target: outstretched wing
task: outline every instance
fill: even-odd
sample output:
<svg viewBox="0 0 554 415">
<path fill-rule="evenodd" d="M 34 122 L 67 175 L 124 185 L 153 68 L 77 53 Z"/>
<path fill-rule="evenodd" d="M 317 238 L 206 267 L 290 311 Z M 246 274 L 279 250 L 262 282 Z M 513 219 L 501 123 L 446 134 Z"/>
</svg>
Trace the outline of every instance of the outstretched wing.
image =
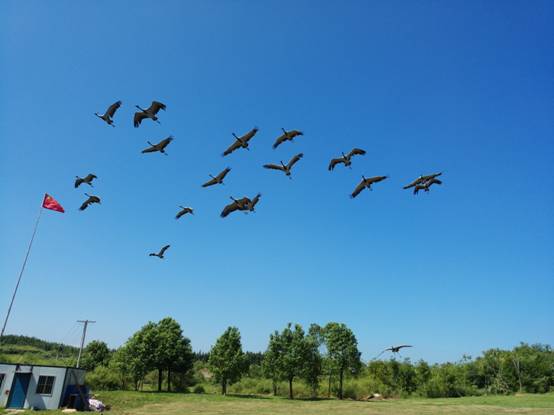
<svg viewBox="0 0 554 415">
<path fill-rule="evenodd" d="M 278 137 L 272 147 L 275 149 L 281 144 L 289 139 L 287 135 L 288 134 L 282 134 L 282 135 Z"/>
<path fill-rule="evenodd" d="M 242 146 L 239 140 L 235 140 L 235 142 L 229 147 L 224 151 L 223 156 L 229 155 L 230 154 Z"/>
<path fill-rule="evenodd" d="M 171 245 L 167 245 L 163 247 L 162 248 L 159 253 L 160 256 L 163 256 L 167 250 L 170 246 Z"/>
<path fill-rule="evenodd" d="M 300 154 L 295 155 L 289 162 L 287 166 L 288 169 L 292 168 L 294 165 L 295 164 L 303 157 L 303 153 L 298 153 Z"/>
<path fill-rule="evenodd" d="M 218 182 L 217 178 L 213 178 L 203 184 L 202 183 L 202 187 L 206 187 L 214 185 L 218 183 Z"/>
<path fill-rule="evenodd" d="M 78 188 L 84 181 L 85 180 L 81 178 L 77 178 L 75 181 L 74 186 L 76 188 Z"/>
<path fill-rule="evenodd" d="M 241 140 L 247 142 L 255 136 L 259 129 L 256 127 L 254 128 L 241 137 Z"/>
<path fill-rule="evenodd" d="M 217 179 L 221 181 L 222 180 L 226 177 L 226 175 L 230 172 L 231 168 L 228 167 L 226 168 L 216 176 Z"/>
<path fill-rule="evenodd" d="M 233 202 L 233 203 L 226 205 L 221 213 L 221 217 L 224 218 L 230 214 L 231 213 L 239 209 L 239 206 L 237 202 Z"/>
<path fill-rule="evenodd" d="M 397 349 L 407 348 L 414 347 L 411 345 L 402 345 L 394 347 Z"/>
<path fill-rule="evenodd" d="M 328 167 L 328 170 L 331 171 L 335 168 L 336 165 L 340 163 L 344 163 L 345 162 L 343 158 L 335 158 L 331 160 Z"/>
<path fill-rule="evenodd" d="M 265 167 L 263 168 L 270 169 L 284 171 L 285 171 L 285 168 L 283 166 L 274 164 L 266 164 L 262 166 Z"/>
<path fill-rule="evenodd" d="M 157 146 L 158 145 L 153 145 L 143 150 L 142 149 L 142 153 L 148 153 L 160 151 L 159 150 Z"/>
<path fill-rule="evenodd" d="M 143 119 L 147 118 L 147 116 L 144 112 L 140 111 L 142 112 L 135 112 L 133 121 L 135 129 L 136 127 L 137 129 L 140 125 Z"/>
<path fill-rule="evenodd" d="M 259 202 L 261 195 L 259 192 L 251 201 L 250 204 L 250 210 L 253 211 L 255 206 Z"/>
<path fill-rule="evenodd" d="M 90 199 L 90 198 L 88 199 L 80 206 L 79 210 L 84 211 L 88 206 L 90 202 L 89 203 Z"/>
<path fill-rule="evenodd" d="M 369 184 L 371 184 L 379 182 L 384 180 L 388 178 L 388 176 L 373 176 L 375 177 L 368 178 L 366 179 L 366 183 Z"/>
<path fill-rule="evenodd" d="M 92 180 L 97 178 L 97 176 L 91 173 L 89 173 L 84 179 L 84 181 L 90 181 L 88 182 L 92 181 Z"/>
<path fill-rule="evenodd" d="M 354 198 L 359 195 L 362 190 L 366 187 L 366 183 L 363 179 L 356 187 L 352 193 L 350 198 Z"/>
<path fill-rule="evenodd" d="M 298 136 L 303 135 L 303 132 L 302 132 L 298 130 L 290 130 L 292 131 L 287 131 L 287 134 L 290 139 L 294 138 Z"/>
<path fill-rule="evenodd" d="M 348 155 L 348 157 L 351 157 L 355 155 L 365 155 L 366 153 L 366 151 L 362 149 L 357 148 L 353 148 Z"/>
<path fill-rule="evenodd" d="M 166 105 L 160 102 L 156 101 L 152 101 L 152 102 L 151 106 L 145 111 L 153 114 L 155 114 L 154 115 L 158 113 L 160 109 L 164 110 L 165 112 L 166 108 Z"/>
<path fill-rule="evenodd" d="M 106 115 L 111 118 L 113 118 L 114 115 L 118 108 L 121 106 L 122 102 L 123 101 L 118 101 L 109 106 L 109 107 L 106 112 Z"/>
<path fill-rule="evenodd" d="M 156 146 L 161 150 L 165 149 L 168 145 L 173 139 L 173 137 L 171 136 L 159 142 Z"/>
</svg>

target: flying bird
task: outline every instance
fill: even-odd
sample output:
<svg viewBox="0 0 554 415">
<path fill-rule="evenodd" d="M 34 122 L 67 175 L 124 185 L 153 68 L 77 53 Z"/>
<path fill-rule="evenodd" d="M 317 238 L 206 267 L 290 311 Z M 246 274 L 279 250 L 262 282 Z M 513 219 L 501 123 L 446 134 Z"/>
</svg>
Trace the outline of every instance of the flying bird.
<svg viewBox="0 0 554 415">
<path fill-rule="evenodd" d="M 174 138 L 173 136 L 170 136 L 156 144 L 153 144 L 149 141 L 146 142 L 150 145 L 150 147 L 143 150 L 142 153 L 147 153 L 158 152 L 162 153 L 166 155 L 165 149 Z"/>
<path fill-rule="evenodd" d="M 224 151 L 223 156 L 229 155 L 236 150 L 240 148 L 244 148 L 248 150 L 249 141 L 255 136 L 259 129 L 255 127 L 240 138 L 235 133 L 231 133 L 235 139 L 235 142 L 228 148 Z"/>
<path fill-rule="evenodd" d="M 209 175 L 212 179 L 203 184 L 202 183 L 202 187 L 206 187 L 211 186 L 217 184 L 224 184 L 223 180 L 229 172 L 230 172 L 231 168 L 227 167 L 216 176 Z"/>
<path fill-rule="evenodd" d="M 225 206 L 220 216 L 223 218 L 227 217 L 231 213 L 238 210 L 242 211 L 249 210 L 251 205 L 253 207 L 253 203 L 248 197 L 244 197 L 240 199 L 236 199 L 230 196 L 230 198 L 233 202 Z"/>
<path fill-rule="evenodd" d="M 429 175 L 421 175 L 412 182 L 409 184 L 403 187 L 403 189 L 407 189 L 424 183 L 429 180 L 434 179 L 439 176 L 442 175 L 442 171 L 438 173 L 434 173 Z"/>
<path fill-rule="evenodd" d="M 388 176 L 377 176 L 369 178 L 364 178 L 366 177 L 362 176 L 362 180 L 356 187 L 351 195 L 351 198 L 354 198 L 359 195 L 360 192 L 366 188 L 370 190 L 372 190 L 371 188 L 371 184 L 379 182 L 388 178 Z"/>
<path fill-rule="evenodd" d="M 194 212 L 193 208 L 189 207 L 178 206 L 182 209 L 177 213 L 176 218 L 177 220 L 186 214 L 194 214 Z"/>
<path fill-rule="evenodd" d="M 335 158 L 330 161 L 328 168 L 329 172 L 333 170 L 337 164 L 343 163 L 345 167 L 350 167 L 352 163 L 351 158 L 355 155 L 365 155 L 366 151 L 362 149 L 356 148 L 354 148 L 347 154 L 342 153 L 342 157 L 338 158 Z"/>
<path fill-rule="evenodd" d="M 151 119 L 159 124 L 157 114 L 161 108 L 164 112 L 166 109 L 166 105 L 160 102 L 156 101 L 152 101 L 152 103 L 150 107 L 146 109 L 142 108 L 137 105 L 136 106 L 141 112 L 135 112 L 134 117 L 134 128 L 138 128 L 143 120 L 147 118 Z"/>
<path fill-rule="evenodd" d="M 89 198 L 80 206 L 79 210 L 83 211 L 90 205 L 94 203 L 102 204 L 101 203 L 101 199 L 98 197 L 94 195 L 90 195 L 86 193 L 84 194 Z"/>
<path fill-rule="evenodd" d="M 116 127 L 113 123 L 113 117 L 118 108 L 120 107 L 122 103 L 121 101 L 118 101 L 109 106 L 105 113 L 102 115 L 95 113 L 96 116 L 101 119 L 109 125 L 113 127 Z"/>
<path fill-rule="evenodd" d="M 410 345 L 400 345 L 398 346 L 392 346 L 388 348 L 383 350 L 380 354 L 375 357 L 374 359 L 376 359 L 386 352 L 389 351 L 395 354 L 399 353 L 399 351 L 403 348 L 410 348 L 414 346 Z"/>
<path fill-rule="evenodd" d="M 413 193 L 415 196 L 420 190 L 424 190 L 425 192 L 429 192 L 429 188 L 434 184 L 442 185 L 442 181 L 438 179 L 434 178 L 431 178 L 423 183 L 415 185 Z"/>
<path fill-rule="evenodd" d="M 293 130 L 287 131 L 283 128 L 281 128 L 283 132 L 283 134 L 277 138 L 274 144 L 273 145 L 273 149 L 275 149 L 281 144 L 286 141 L 292 141 L 295 137 L 303 135 L 303 132 L 297 130 Z"/>
<path fill-rule="evenodd" d="M 286 166 L 282 161 L 280 161 L 280 165 L 274 164 L 266 164 L 262 166 L 265 167 L 263 168 L 284 171 L 285 175 L 291 178 L 291 170 L 294 165 L 303 157 L 303 153 L 299 153 L 291 158 L 291 159 Z"/>
<path fill-rule="evenodd" d="M 155 256 L 161 259 L 164 259 L 164 255 L 167 250 L 170 246 L 171 245 L 165 245 L 167 246 L 162 247 L 160 251 L 157 253 L 150 253 L 149 256 Z"/>
<path fill-rule="evenodd" d="M 85 183 L 92 187 L 95 187 L 92 185 L 92 181 L 97 178 L 97 176 L 91 173 L 89 174 L 83 178 L 81 178 L 78 176 L 76 176 L 76 181 L 75 179 L 74 187 L 77 188 L 82 184 Z"/>
</svg>

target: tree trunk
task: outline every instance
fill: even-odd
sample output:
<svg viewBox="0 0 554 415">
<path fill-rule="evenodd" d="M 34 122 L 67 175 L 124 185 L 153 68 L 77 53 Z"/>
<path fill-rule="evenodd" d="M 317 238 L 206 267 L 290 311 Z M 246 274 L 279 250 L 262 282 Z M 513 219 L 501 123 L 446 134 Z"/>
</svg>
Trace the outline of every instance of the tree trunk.
<svg viewBox="0 0 554 415">
<path fill-rule="evenodd" d="M 226 396 L 227 392 L 227 381 L 224 379 L 221 384 L 222 390 L 222 395 Z"/>
<path fill-rule="evenodd" d="M 330 372 L 329 376 L 328 385 L 328 398 L 332 397 L 331 396 L 331 391 L 332 379 L 332 375 Z"/>
<path fill-rule="evenodd" d="M 294 399 L 293 392 L 293 377 L 289 378 L 289 399 Z"/>
<path fill-rule="evenodd" d="M 171 368 L 168 368 L 167 379 L 167 391 L 170 392 L 171 392 Z"/>
<path fill-rule="evenodd" d="M 276 396 L 277 396 L 277 385 L 275 380 L 273 378 L 272 382 L 273 390 L 273 395 Z"/>
<path fill-rule="evenodd" d="M 343 400 L 343 370 L 341 367 L 340 371 L 339 380 L 339 399 Z"/>
<path fill-rule="evenodd" d="M 158 392 L 161 392 L 162 390 L 162 384 L 163 378 L 162 380 L 163 373 L 162 369 L 158 369 L 159 373 L 158 374 Z"/>
</svg>

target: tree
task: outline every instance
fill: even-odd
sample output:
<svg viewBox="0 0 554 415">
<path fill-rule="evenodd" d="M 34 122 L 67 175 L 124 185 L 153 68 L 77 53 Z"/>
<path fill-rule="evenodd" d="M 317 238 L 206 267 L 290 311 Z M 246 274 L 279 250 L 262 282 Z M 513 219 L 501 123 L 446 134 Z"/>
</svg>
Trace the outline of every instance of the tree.
<svg viewBox="0 0 554 415">
<path fill-rule="evenodd" d="M 361 365 L 360 356 L 361 354 L 357 347 L 357 340 L 352 332 L 345 324 L 330 322 L 323 329 L 323 335 L 327 351 L 328 358 L 329 358 L 338 372 L 339 378 L 339 399 L 343 399 L 343 387 L 344 373 L 348 370 L 354 373 L 358 371 Z"/>
<path fill-rule="evenodd" d="M 129 369 L 133 380 L 135 390 L 138 390 L 143 381 L 146 374 L 151 370 L 155 368 L 155 362 L 157 350 L 157 329 L 156 324 L 152 322 L 148 322 L 145 326 L 133 334 L 125 344 L 126 352 L 125 354 L 128 360 Z"/>
<path fill-rule="evenodd" d="M 109 362 L 111 356 L 111 352 L 106 343 L 98 340 L 94 340 L 89 343 L 84 350 L 83 362 L 82 367 L 92 372 L 97 366 L 107 366 Z"/>
<path fill-rule="evenodd" d="M 177 371 L 184 374 L 192 368 L 192 350 L 189 339 L 183 336 L 182 330 L 178 322 L 168 316 L 157 323 L 155 330 L 156 337 L 155 341 L 156 347 L 154 364 L 158 371 L 158 391 L 161 391 L 163 370 L 167 370 L 167 390 L 171 391 L 171 371 Z"/>
<path fill-rule="evenodd" d="M 279 333 L 277 331 L 270 335 L 269 345 L 264 357 L 262 364 L 262 368 L 264 375 L 268 378 L 272 380 L 273 393 L 275 397 L 277 394 L 277 383 L 280 379 L 279 366 L 279 360 L 282 353 Z"/>
<path fill-rule="evenodd" d="M 242 350 L 240 331 L 235 327 L 229 327 L 217 340 L 210 352 L 208 361 L 210 369 L 214 376 L 214 380 L 221 385 L 221 391 L 222 395 L 227 395 L 227 386 L 238 381 L 247 369 L 245 356 Z"/>
</svg>

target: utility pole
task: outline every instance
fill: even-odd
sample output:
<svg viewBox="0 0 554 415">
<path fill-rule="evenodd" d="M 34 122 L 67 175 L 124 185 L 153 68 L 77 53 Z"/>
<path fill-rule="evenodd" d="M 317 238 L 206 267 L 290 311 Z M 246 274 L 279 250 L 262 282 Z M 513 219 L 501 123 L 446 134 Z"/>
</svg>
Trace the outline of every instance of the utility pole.
<svg viewBox="0 0 554 415">
<path fill-rule="evenodd" d="M 80 348 L 76 365 L 77 368 L 79 368 L 81 358 L 85 340 L 86 335 L 87 327 L 89 323 L 95 323 L 95 321 L 87 320 L 79 320 L 77 322 L 79 323 L 83 323 L 83 333 L 82 335 Z"/>
</svg>

